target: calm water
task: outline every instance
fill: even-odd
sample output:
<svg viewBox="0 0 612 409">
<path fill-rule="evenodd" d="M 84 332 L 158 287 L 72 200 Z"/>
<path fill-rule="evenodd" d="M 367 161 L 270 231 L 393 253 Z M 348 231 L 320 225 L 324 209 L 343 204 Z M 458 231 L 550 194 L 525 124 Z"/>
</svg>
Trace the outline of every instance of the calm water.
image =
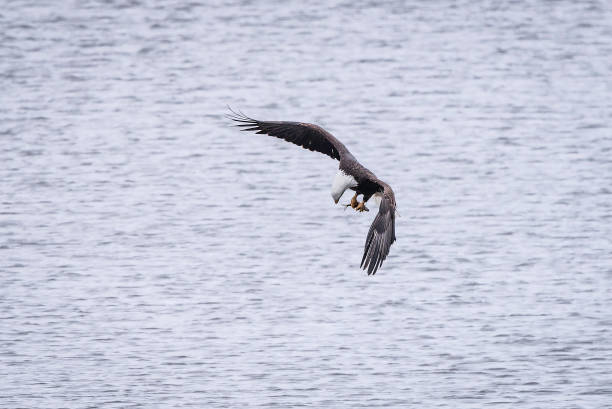
<svg viewBox="0 0 612 409">
<path fill-rule="evenodd" d="M 228 407 L 611 408 L 612 392 L 612 7 L 607 2 L 547 1 L 519 2 L 322 2 L 306 9 L 301 3 L 235 2 L 55 2 L 14 0 L 0 9 L 0 406 L 8 408 L 95 407 Z M 227 103 L 258 119 L 315 121 L 343 140 L 360 161 L 395 188 L 398 205 L 397 238 L 389 257 L 375 278 L 357 268 L 372 213 L 358 214 L 333 205 L 329 190 L 338 162 L 267 136 L 237 132 L 223 116 Z"/>
</svg>

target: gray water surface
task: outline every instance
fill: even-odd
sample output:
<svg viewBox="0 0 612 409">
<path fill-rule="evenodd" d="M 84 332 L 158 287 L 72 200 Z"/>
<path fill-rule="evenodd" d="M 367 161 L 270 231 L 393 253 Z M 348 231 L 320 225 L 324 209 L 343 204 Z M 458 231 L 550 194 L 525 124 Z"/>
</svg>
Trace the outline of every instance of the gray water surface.
<svg viewBox="0 0 612 409">
<path fill-rule="evenodd" d="M 0 406 L 8 408 L 95 407 L 219 407 L 611 408 L 612 400 L 612 9 L 608 2 L 586 1 L 384 2 L 237 2 L 39 1 L 7 1 L 0 11 Z M 376 277 L 368 277 L 358 268 L 365 238 L 376 209 L 361 215 L 334 205 L 329 192 L 337 162 L 271 137 L 237 132 L 223 115 L 227 104 L 259 119 L 308 121 L 320 124 L 340 138 L 363 164 L 394 188 L 398 204 L 397 241 Z"/>
</svg>

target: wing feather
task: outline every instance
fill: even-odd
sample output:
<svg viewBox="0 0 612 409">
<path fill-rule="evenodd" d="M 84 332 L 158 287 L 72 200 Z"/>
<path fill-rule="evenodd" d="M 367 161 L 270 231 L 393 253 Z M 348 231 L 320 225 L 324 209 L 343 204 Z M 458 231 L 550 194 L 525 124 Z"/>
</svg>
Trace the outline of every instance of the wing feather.
<svg viewBox="0 0 612 409">
<path fill-rule="evenodd" d="M 265 134 L 276 137 L 295 144 L 309 150 L 319 152 L 327 155 L 334 159 L 340 160 L 343 153 L 348 152 L 345 146 L 336 138 L 330 133 L 318 126 L 310 123 L 279 121 L 261 121 L 248 117 L 240 112 L 236 112 L 230 108 L 231 113 L 226 116 L 233 121 L 238 122 L 237 126 L 241 127 L 243 131 L 256 131 L 255 134 Z"/>
<path fill-rule="evenodd" d="M 364 251 L 360 267 L 367 270 L 368 275 L 375 274 L 378 269 L 386 258 L 389 252 L 390 247 L 396 239 L 395 234 L 395 202 L 394 195 L 390 188 L 385 188 L 378 213 L 370 227 L 366 240 Z"/>
</svg>

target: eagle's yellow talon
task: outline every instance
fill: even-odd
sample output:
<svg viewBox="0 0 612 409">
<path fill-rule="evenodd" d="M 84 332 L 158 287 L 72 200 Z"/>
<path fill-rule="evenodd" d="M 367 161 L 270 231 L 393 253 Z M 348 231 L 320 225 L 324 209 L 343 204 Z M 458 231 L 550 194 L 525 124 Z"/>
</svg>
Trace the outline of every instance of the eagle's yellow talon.
<svg viewBox="0 0 612 409">
<path fill-rule="evenodd" d="M 348 207 L 350 206 L 354 209 L 356 209 L 358 205 L 357 196 L 357 192 L 352 198 L 350 203 L 343 206 Z"/>
<path fill-rule="evenodd" d="M 355 208 L 355 210 L 361 212 L 365 211 L 369 211 L 369 209 L 365 206 L 365 202 L 360 202 Z"/>
</svg>

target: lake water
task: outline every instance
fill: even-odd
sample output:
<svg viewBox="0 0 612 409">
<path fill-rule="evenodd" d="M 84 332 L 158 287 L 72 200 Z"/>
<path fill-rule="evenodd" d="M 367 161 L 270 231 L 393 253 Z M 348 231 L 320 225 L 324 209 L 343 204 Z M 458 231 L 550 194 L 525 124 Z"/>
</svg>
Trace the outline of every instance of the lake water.
<svg viewBox="0 0 612 409">
<path fill-rule="evenodd" d="M 371 2 L 235 2 L 41 1 L 16 0 L 5 3 L 0 13 L 0 406 L 8 408 L 97 407 L 220 407 L 612 408 L 612 5 L 599 1 Z M 228 105 L 258 119 L 307 121 L 320 124 L 341 139 L 361 162 L 394 188 L 398 204 L 397 241 L 376 277 L 369 277 L 358 268 L 367 231 L 377 209 L 361 214 L 334 205 L 329 192 L 338 162 L 271 137 L 240 132 L 224 117 Z"/>
</svg>

